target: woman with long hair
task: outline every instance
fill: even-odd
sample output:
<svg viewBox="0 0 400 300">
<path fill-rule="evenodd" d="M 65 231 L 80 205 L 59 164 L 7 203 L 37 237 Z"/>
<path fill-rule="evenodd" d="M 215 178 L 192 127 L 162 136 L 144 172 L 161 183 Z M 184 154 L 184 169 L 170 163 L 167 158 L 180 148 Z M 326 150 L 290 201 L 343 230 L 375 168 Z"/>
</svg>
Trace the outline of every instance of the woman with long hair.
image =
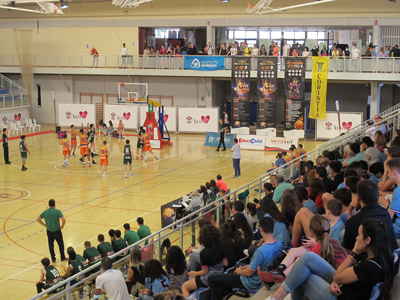
<svg viewBox="0 0 400 300">
<path fill-rule="evenodd" d="M 211 179 L 210 182 L 210 188 L 212 192 L 216 195 L 218 194 L 219 190 L 219 189 L 216 184 L 216 181 L 213 179 Z"/>
<path fill-rule="evenodd" d="M 294 188 L 294 190 L 297 194 L 299 201 L 302 202 L 303 206 L 309 209 L 313 214 L 317 214 L 318 212 L 317 206 L 316 206 L 315 202 L 308 197 L 308 193 L 307 189 L 303 186 L 298 186 Z"/>
<path fill-rule="evenodd" d="M 190 293 L 202 287 L 208 287 L 208 278 L 210 274 L 217 273 L 221 273 L 225 270 L 223 267 L 228 265 L 228 262 L 221 244 L 221 235 L 219 230 L 213 225 L 206 225 L 201 229 L 199 237 L 197 241 L 205 247 L 201 252 L 200 255 L 202 270 L 198 272 L 194 271 L 190 271 L 188 275 L 193 278 L 189 280 L 182 285 L 182 289 L 183 295 L 186 299 L 190 294 Z"/>
<path fill-rule="evenodd" d="M 243 213 L 236 213 L 233 217 L 233 219 L 235 222 L 238 230 L 240 230 L 243 236 L 247 243 L 247 246 L 251 246 L 250 245 L 253 240 L 253 231 L 248 222 L 246 218 Z"/>
<path fill-rule="evenodd" d="M 225 223 L 229 225 L 231 227 L 232 237 L 233 240 L 235 245 L 235 249 L 236 259 L 239 260 L 245 257 L 244 253 L 242 252 L 248 247 L 247 242 L 243 237 L 241 232 L 237 230 L 236 222 L 234 220 L 228 219 Z"/>
<path fill-rule="evenodd" d="M 346 252 L 340 245 L 338 241 L 330 237 L 330 223 L 328 219 L 320 215 L 315 215 L 310 221 L 310 226 L 311 238 L 304 239 L 303 242 L 304 246 L 290 249 L 288 254 L 279 266 L 279 267 L 267 273 L 271 282 L 282 283 L 291 271 L 294 263 L 297 258 L 300 257 L 307 252 L 313 252 L 319 255 L 335 269 L 337 269 L 342 262 L 346 259 Z"/>
<path fill-rule="evenodd" d="M 307 182 L 309 183 L 312 178 L 315 178 L 316 174 L 316 173 L 315 169 L 313 169 L 309 171 L 307 177 Z"/>
<path fill-rule="evenodd" d="M 129 263 L 130 267 L 128 270 L 127 279 L 125 279 L 125 280 L 129 294 L 131 292 L 133 286 L 138 284 L 143 286 L 145 285 L 144 268 L 144 262 L 142 262 L 140 250 L 136 249 L 132 249 L 129 258 Z M 137 298 L 137 292 L 141 290 L 139 289 L 135 291 L 133 296 Z"/>
<path fill-rule="evenodd" d="M 144 268 L 145 281 L 146 289 L 141 290 L 139 300 L 152 300 L 154 295 L 165 292 L 170 285 L 170 283 L 166 273 L 159 261 L 155 259 L 151 259 L 146 262 Z"/>
<path fill-rule="evenodd" d="M 324 210 L 323 205 L 322 195 L 327 192 L 324 184 L 322 180 L 319 178 L 312 178 L 309 182 L 309 188 L 307 188 L 309 199 L 313 200 L 315 203 L 318 209 L 318 211 L 322 211 Z"/>
<path fill-rule="evenodd" d="M 281 211 L 282 215 L 284 215 L 289 224 L 293 224 L 295 216 L 299 210 L 303 207 L 302 203 L 299 200 L 295 191 L 291 189 L 287 189 L 283 192 L 282 197 L 282 202 Z"/>
<path fill-rule="evenodd" d="M 289 226 L 289 222 L 287 221 L 285 217 L 278 209 L 275 203 L 272 199 L 267 198 L 263 200 L 262 205 L 262 210 L 265 214 L 264 217 L 271 217 L 274 221 L 274 228 L 273 235 L 277 240 L 281 241 L 283 245 L 286 245 L 290 243 L 290 236 L 289 232 L 287 228 Z"/>
<path fill-rule="evenodd" d="M 365 219 L 359 227 L 356 242 L 353 249 L 349 255 L 336 271 L 326 260 L 314 253 L 310 252 L 305 253 L 293 266 L 292 270 L 275 294 L 267 299 L 283 300 L 291 292 L 293 300 L 303 299 L 305 293 L 311 300 L 318 299 L 325 299 L 329 300 L 344 299 L 361 300 L 370 299 L 371 293 L 374 286 L 378 283 L 382 282 L 381 293 L 381 298 L 387 300 L 392 300 L 391 293 L 393 285 L 394 273 L 394 261 L 385 224 L 377 219 Z"/>
<path fill-rule="evenodd" d="M 252 220 L 253 226 L 257 221 L 257 213 L 256 204 L 253 202 L 248 202 L 246 206 L 246 210 L 248 215 L 249 215 L 251 222 Z"/>
<path fill-rule="evenodd" d="M 168 250 L 165 260 L 165 269 L 169 280 L 171 285 L 175 285 L 180 286 L 188 280 L 188 273 L 190 269 L 188 264 L 187 264 L 185 256 L 179 246 L 173 245 Z"/>
<path fill-rule="evenodd" d="M 383 152 L 383 150 L 387 148 L 387 143 L 386 139 L 383 134 L 380 130 L 378 130 L 375 132 L 375 136 L 374 143 L 376 148 L 381 152 Z"/>
<path fill-rule="evenodd" d="M 228 261 L 228 266 L 225 268 L 227 269 L 232 267 L 235 266 L 236 262 L 237 261 L 235 248 L 236 248 L 234 243 L 232 230 L 230 225 L 226 223 L 222 223 L 219 228 L 221 235 L 221 244 L 223 248 Z"/>
<path fill-rule="evenodd" d="M 201 244 L 200 243 L 197 247 L 191 246 L 186 250 L 186 254 L 190 254 L 189 258 L 189 262 L 190 270 L 192 271 L 196 271 L 201 269 L 200 253 L 204 248 L 205 247 Z M 200 232 L 202 228 L 207 225 L 212 225 L 211 221 L 207 218 L 200 218 L 198 222 Z"/>
</svg>

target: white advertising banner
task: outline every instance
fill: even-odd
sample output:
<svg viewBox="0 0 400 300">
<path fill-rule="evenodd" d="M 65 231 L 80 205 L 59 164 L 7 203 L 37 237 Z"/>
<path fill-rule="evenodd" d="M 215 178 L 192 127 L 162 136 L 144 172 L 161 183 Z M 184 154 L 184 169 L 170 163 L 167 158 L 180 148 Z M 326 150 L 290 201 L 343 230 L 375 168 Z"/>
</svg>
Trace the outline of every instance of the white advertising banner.
<svg viewBox="0 0 400 300">
<path fill-rule="evenodd" d="M 151 148 L 154 149 L 161 149 L 161 144 L 160 140 L 150 140 Z"/>
<path fill-rule="evenodd" d="M 297 149 L 299 139 L 296 137 L 289 138 L 273 137 L 266 137 L 265 144 L 265 150 L 268 151 L 278 151 L 289 150 L 289 149 L 291 145 L 295 145 Z"/>
<path fill-rule="evenodd" d="M 250 130 L 249 127 L 240 127 L 236 128 L 231 128 L 230 131 L 231 133 L 236 134 L 244 135 L 248 135 L 250 134 Z"/>
<path fill-rule="evenodd" d="M 125 129 L 138 129 L 138 109 L 137 105 L 130 106 L 123 104 L 105 104 L 104 107 L 103 121 L 108 126 L 110 119 L 113 123 L 115 129 L 121 119 Z"/>
<path fill-rule="evenodd" d="M 340 127 L 339 124 L 338 116 L 337 112 L 326 112 L 326 119 L 321 120 L 319 119 L 316 120 L 316 135 L 315 139 L 319 139 L 328 140 L 334 138 L 338 136 L 342 133 L 345 133 L 351 129 L 359 125 L 363 122 L 363 114 L 355 112 L 356 113 L 340 113 Z"/>
<path fill-rule="evenodd" d="M 265 141 L 266 137 L 265 136 L 247 135 L 237 135 L 238 142 L 240 146 L 241 149 L 258 150 L 264 150 Z"/>
<path fill-rule="evenodd" d="M 179 108 L 179 132 L 219 132 L 219 108 Z"/>
<path fill-rule="evenodd" d="M 177 115 L 176 111 L 177 111 L 176 107 L 164 107 L 164 121 L 166 125 L 169 132 L 176 132 L 177 120 Z M 148 112 L 148 106 L 146 105 L 141 105 L 139 106 L 140 110 L 139 113 L 140 115 L 139 126 L 143 126 L 144 123 L 146 118 L 146 112 Z M 154 107 L 155 111 L 156 119 L 158 122 L 158 111 L 159 107 Z"/>
<path fill-rule="evenodd" d="M 258 136 L 260 135 L 270 137 L 276 137 L 276 128 L 267 128 L 263 129 L 256 129 L 256 135 Z"/>
<path fill-rule="evenodd" d="M 284 137 L 287 138 L 298 137 L 296 138 L 303 139 L 304 137 L 304 130 L 295 130 L 297 129 L 294 130 L 284 131 Z"/>
<path fill-rule="evenodd" d="M 25 125 L 23 122 L 25 118 L 26 120 L 29 116 L 29 108 L 27 107 L 21 107 L 19 108 L 2 109 L 1 112 L 0 117 L 1 119 L 3 124 L 7 124 L 14 121 L 14 122 L 21 121 L 21 125 L 23 126 Z"/>
<path fill-rule="evenodd" d="M 91 124 L 95 124 L 95 104 L 82 104 L 66 103 L 62 103 L 58 105 L 58 122 L 60 126 L 67 126 L 74 125 L 78 127 L 82 124 L 86 127 L 87 123 Z"/>
</svg>

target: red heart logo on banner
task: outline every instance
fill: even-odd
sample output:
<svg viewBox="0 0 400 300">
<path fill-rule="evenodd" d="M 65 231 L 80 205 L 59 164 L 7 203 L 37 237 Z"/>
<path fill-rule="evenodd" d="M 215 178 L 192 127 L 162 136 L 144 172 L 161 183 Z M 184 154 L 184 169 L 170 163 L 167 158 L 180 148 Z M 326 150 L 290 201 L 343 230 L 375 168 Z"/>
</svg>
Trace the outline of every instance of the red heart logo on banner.
<svg viewBox="0 0 400 300">
<path fill-rule="evenodd" d="M 17 114 L 14 115 L 14 120 L 16 121 L 20 121 L 21 119 L 21 113 Z"/>
<path fill-rule="evenodd" d="M 203 122 L 207 124 L 209 122 L 210 118 L 210 116 L 205 116 L 207 117 L 202 116 L 201 119 Z"/>
<path fill-rule="evenodd" d="M 164 117 L 164 122 L 166 123 L 168 119 L 169 115 L 168 117 L 168 114 L 165 114 Z"/>
<path fill-rule="evenodd" d="M 131 114 L 130 113 L 130 112 L 126 113 L 123 113 L 123 117 L 127 120 L 129 120 Z"/>
<path fill-rule="evenodd" d="M 87 115 L 87 111 L 82 112 L 82 111 L 78 114 L 84 119 L 85 119 Z"/>
<path fill-rule="evenodd" d="M 352 126 L 352 122 L 351 121 L 349 122 L 343 122 L 342 125 L 346 130 L 350 130 Z"/>
</svg>

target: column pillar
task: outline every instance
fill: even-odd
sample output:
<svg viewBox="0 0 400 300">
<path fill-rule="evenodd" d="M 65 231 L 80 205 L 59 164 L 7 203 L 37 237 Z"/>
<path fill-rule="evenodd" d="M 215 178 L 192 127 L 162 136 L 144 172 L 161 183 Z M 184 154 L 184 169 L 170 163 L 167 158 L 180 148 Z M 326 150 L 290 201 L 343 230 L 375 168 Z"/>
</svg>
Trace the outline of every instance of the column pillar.
<svg viewBox="0 0 400 300">
<path fill-rule="evenodd" d="M 376 25 L 373 26 L 373 40 L 372 38 L 373 45 L 377 46 L 376 52 L 378 53 L 380 49 L 381 45 L 381 27 L 379 24 L 378 26 L 377 19 L 374 24 L 376 24 Z"/>
<path fill-rule="evenodd" d="M 214 49 L 215 49 L 215 38 L 214 27 L 210 25 L 207 25 L 206 31 L 207 39 L 206 43 L 208 44 L 208 41 L 211 41 L 211 43 Z"/>
<path fill-rule="evenodd" d="M 376 81 L 371 81 L 371 88 L 370 107 L 370 118 L 372 118 L 376 115 L 379 114 L 379 83 Z"/>
</svg>

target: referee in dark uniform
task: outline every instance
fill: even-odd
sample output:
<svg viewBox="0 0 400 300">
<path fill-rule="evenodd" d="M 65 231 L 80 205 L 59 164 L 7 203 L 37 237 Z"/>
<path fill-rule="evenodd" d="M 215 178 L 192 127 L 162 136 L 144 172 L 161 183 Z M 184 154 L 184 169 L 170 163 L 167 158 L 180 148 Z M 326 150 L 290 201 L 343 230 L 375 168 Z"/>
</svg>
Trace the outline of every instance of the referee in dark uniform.
<svg viewBox="0 0 400 300">
<path fill-rule="evenodd" d="M 3 128 L 3 133 L 2 138 L 3 142 L 4 158 L 5 164 L 11 164 L 11 162 L 9 160 L 9 155 L 8 138 L 7 136 L 8 132 L 8 128 Z"/>
</svg>

